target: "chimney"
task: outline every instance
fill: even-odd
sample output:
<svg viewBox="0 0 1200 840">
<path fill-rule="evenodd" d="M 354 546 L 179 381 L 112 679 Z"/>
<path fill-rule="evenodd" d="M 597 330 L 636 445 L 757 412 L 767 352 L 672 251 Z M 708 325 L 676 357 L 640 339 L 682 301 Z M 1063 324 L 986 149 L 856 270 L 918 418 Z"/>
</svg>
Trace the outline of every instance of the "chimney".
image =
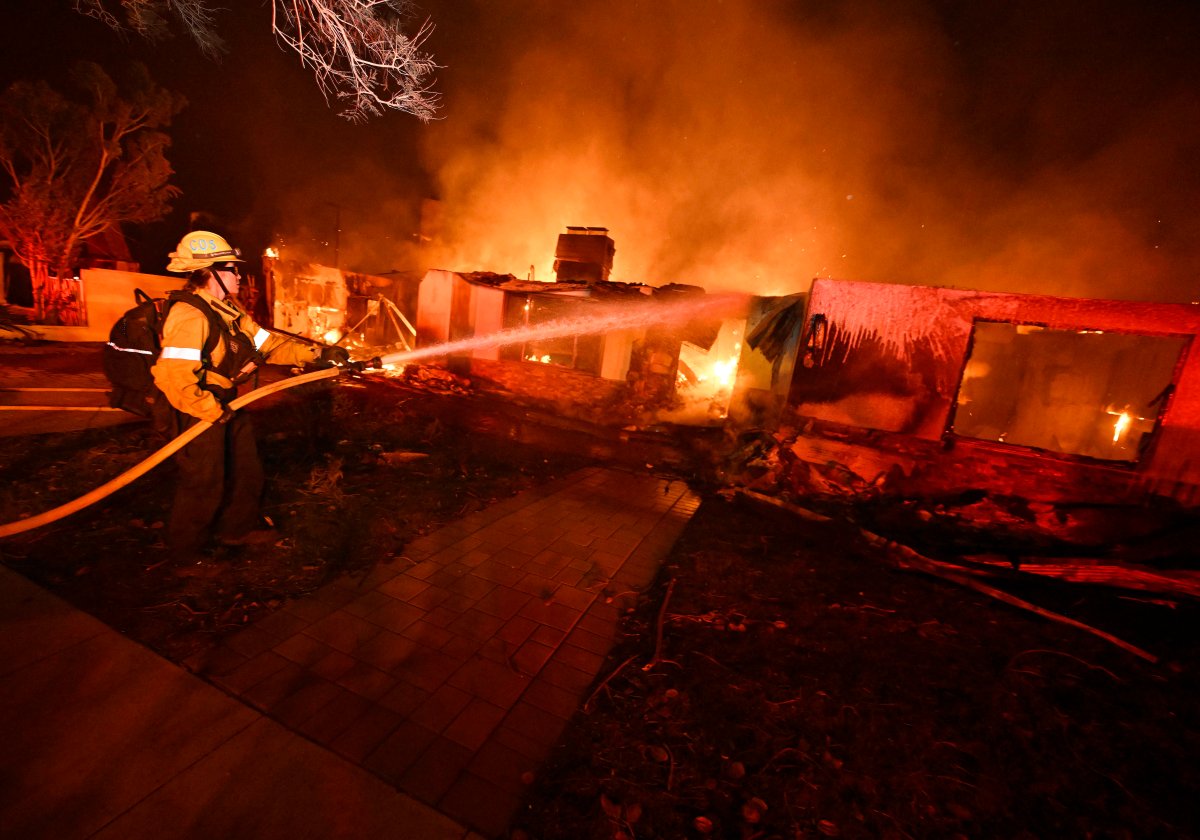
<svg viewBox="0 0 1200 840">
<path fill-rule="evenodd" d="M 594 283 L 608 280 L 616 248 L 606 228 L 567 226 L 567 233 L 558 235 L 554 266 L 556 282 L 573 282 Z"/>
</svg>

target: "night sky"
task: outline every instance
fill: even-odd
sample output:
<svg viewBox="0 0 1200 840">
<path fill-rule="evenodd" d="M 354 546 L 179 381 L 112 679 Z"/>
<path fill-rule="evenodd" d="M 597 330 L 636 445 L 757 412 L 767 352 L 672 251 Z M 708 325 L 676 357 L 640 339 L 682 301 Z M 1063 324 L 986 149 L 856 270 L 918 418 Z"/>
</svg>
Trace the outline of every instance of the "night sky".
<svg viewBox="0 0 1200 840">
<path fill-rule="evenodd" d="M 341 267 L 376 273 L 434 267 L 505 272 L 549 280 L 555 238 L 565 225 L 607 226 L 617 245 L 613 279 L 778 294 L 804 290 L 814 276 L 1153 301 L 1200 300 L 1200 5 L 1193 2 L 902 2 L 784 2 L 487 0 L 419 3 L 436 28 L 428 45 L 440 64 L 441 119 L 427 125 L 400 113 L 350 125 L 325 104 L 309 73 L 270 39 L 268 4 L 246 0 L 218 17 L 230 51 L 219 64 L 209 61 L 184 37 L 153 46 L 74 13 L 68 0 L 30 0 L 22 18 L 7 23 L 0 78 L 57 78 L 70 54 L 110 64 L 124 55 L 147 62 L 157 82 L 188 97 L 189 105 L 173 124 L 170 156 L 182 194 L 169 220 L 130 231 L 145 270 L 160 273 L 191 212 L 204 211 L 249 251 L 280 235 L 295 255 L 331 263 L 338 214 Z M 436 238 L 424 251 L 414 248 L 421 229 Z"/>
</svg>

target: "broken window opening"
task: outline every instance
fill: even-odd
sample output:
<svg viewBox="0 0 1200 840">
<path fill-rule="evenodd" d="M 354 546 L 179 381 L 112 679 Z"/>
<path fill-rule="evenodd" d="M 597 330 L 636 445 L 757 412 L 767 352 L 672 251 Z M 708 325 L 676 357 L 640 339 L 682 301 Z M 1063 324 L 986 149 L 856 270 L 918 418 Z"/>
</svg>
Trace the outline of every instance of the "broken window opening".
<svg viewBox="0 0 1200 840">
<path fill-rule="evenodd" d="M 1044 326 L 976 320 L 973 327 L 969 354 L 959 383 L 958 396 L 948 431 L 957 436 L 1111 461 L 1135 463 L 1146 453 L 1166 407 L 1180 359 L 1190 340 L 1187 336 L 1156 336 L 1088 330 L 1049 329 Z"/>
<path fill-rule="evenodd" d="M 559 366 L 599 375 L 602 357 L 602 337 L 598 335 L 570 335 L 529 341 L 502 348 L 501 359 Z M 506 294 L 505 299 L 504 328 L 511 328 L 533 326 L 552 321 L 589 315 L 591 311 L 586 304 L 575 298 L 558 299 L 527 295 Z"/>
</svg>

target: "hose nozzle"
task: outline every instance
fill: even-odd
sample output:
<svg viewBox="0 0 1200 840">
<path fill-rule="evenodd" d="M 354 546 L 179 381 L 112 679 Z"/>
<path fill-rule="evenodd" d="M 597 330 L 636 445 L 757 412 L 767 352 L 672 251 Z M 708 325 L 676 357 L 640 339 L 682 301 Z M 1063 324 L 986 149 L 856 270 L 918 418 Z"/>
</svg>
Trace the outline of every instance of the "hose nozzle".
<svg viewBox="0 0 1200 840">
<path fill-rule="evenodd" d="M 352 372 L 359 373 L 366 369 L 379 369 L 383 367 L 381 357 L 377 356 L 370 359 L 365 360 L 348 362 L 345 367 Z"/>
</svg>

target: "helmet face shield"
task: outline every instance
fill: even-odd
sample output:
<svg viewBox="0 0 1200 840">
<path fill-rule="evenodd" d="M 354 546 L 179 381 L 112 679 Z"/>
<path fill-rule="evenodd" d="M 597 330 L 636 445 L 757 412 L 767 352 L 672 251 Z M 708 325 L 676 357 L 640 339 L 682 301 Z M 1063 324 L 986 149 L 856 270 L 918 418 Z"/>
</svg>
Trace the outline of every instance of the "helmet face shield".
<svg viewBox="0 0 1200 840">
<path fill-rule="evenodd" d="M 188 272 L 213 266 L 219 263 L 235 263 L 242 262 L 240 250 L 231 246 L 221 235 L 208 231 L 194 231 L 186 234 L 180 241 L 175 251 L 169 254 L 171 260 L 167 267 L 168 272 Z"/>
</svg>

